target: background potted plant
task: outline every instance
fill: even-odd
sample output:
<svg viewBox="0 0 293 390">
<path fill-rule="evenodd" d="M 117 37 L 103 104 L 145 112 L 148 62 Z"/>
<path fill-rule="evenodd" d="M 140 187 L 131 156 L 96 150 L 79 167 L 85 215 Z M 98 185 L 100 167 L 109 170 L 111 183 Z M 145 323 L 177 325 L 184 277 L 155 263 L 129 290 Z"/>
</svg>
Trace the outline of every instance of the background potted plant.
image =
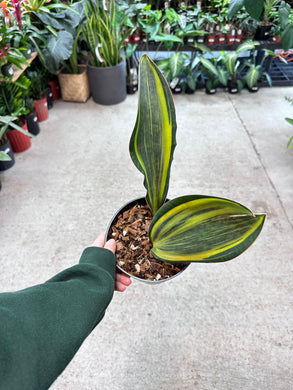
<svg viewBox="0 0 293 390">
<path fill-rule="evenodd" d="M 173 52 L 169 58 L 164 59 L 157 61 L 157 64 L 162 71 L 166 79 L 170 86 L 172 93 L 182 93 L 182 88 L 180 84 L 180 80 L 185 68 L 185 61 L 188 57 L 187 53 L 179 52 Z"/>
<path fill-rule="evenodd" d="M 93 98 L 96 103 L 107 105 L 116 104 L 122 101 L 126 98 L 126 70 L 125 61 L 121 54 L 121 51 L 125 44 L 125 40 L 132 30 L 133 26 L 128 16 L 116 9 L 115 1 L 111 0 L 107 5 L 107 10 L 100 1 L 95 2 L 91 0 L 87 0 L 85 9 L 86 13 L 86 21 L 82 31 L 84 37 L 90 51 L 90 56 L 88 66 L 90 87 Z"/>
<path fill-rule="evenodd" d="M 23 129 L 21 132 L 16 128 L 6 123 L 4 127 L 6 129 L 4 133 L 9 139 L 12 148 L 14 152 L 21 152 L 27 149 L 31 146 L 31 142 L 27 128 L 26 120 L 21 117 L 28 113 L 23 96 L 23 90 L 27 90 L 30 84 L 29 80 L 26 79 L 25 76 L 21 75 L 18 82 L 13 83 L 3 81 L 0 85 L 0 114 L 5 118 L 12 117 L 14 118 L 11 123 Z"/>
<path fill-rule="evenodd" d="M 261 231 L 266 215 L 255 215 L 245 207 L 230 200 L 210 196 L 192 195 L 183 196 L 166 202 L 169 183 L 171 165 L 176 144 L 176 120 L 174 102 L 167 82 L 158 68 L 145 54 L 140 61 L 139 72 L 139 99 L 137 117 L 129 146 L 131 158 L 135 165 L 144 176 L 144 185 L 147 191 L 146 198 L 135 203 L 131 202 L 120 210 L 113 220 L 107 234 L 107 239 L 112 236 L 117 242 L 117 265 L 123 271 L 141 280 L 147 279 L 155 283 L 177 274 L 191 262 L 220 262 L 230 260 L 240 254 L 252 244 Z"/>
<path fill-rule="evenodd" d="M 65 101 L 83 102 L 87 101 L 90 95 L 90 89 L 88 75 L 87 65 L 79 63 L 79 55 L 80 51 L 79 44 L 79 40 L 82 30 L 83 26 L 81 24 L 76 32 L 73 44 L 72 52 L 70 58 L 65 62 L 63 67 L 58 74 L 58 78 L 60 86 L 62 99 Z"/>
<path fill-rule="evenodd" d="M 14 116 L 4 115 L 5 116 L 0 115 L 0 172 L 1 171 L 5 170 L 13 166 L 15 162 L 13 150 L 9 139 L 7 134 L 12 131 L 17 131 L 25 137 L 28 137 L 28 132 L 17 124 L 19 118 Z M 1 109 L 0 114 L 1 114 L 2 110 Z"/>
<path fill-rule="evenodd" d="M 49 75 L 47 69 L 37 60 L 29 67 L 31 68 L 26 69 L 25 74 L 29 80 L 30 80 L 31 84 L 29 88 L 29 97 L 33 98 L 34 104 L 34 109 L 35 109 L 38 121 L 39 122 L 43 121 L 47 119 L 49 115 L 48 108 L 47 96 L 45 92 L 48 87 Z"/>
<path fill-rule="evenodd" d="M 226 87 L 228 80 L 228 76 L 227 72 L 223 67 L 219 66 L 219 58 L 217 57 L 207 58 L 202 55 L 199 58 L 200 62 L 200 66 L 204 73 L 206 77 L 205 86 L 205 90 L 207 94 L 215 94 L 218 86 L 222 85 Z"/>
<path fill-rule="evenodd" d="M 227 84 L 229 93 L 236 93 L 240 91 L 244 86 L 244 82 L 241 76 L 241 72 L 246 65 L 240 61 L 240 54 L 247 51 L 254 49 L 260 42 L 246 41 L 240 44 L 236 50 L 231 52 L 226 53 L 221 51 L 221 60 L 229 75 L 228 83 Z"/>
</svg>

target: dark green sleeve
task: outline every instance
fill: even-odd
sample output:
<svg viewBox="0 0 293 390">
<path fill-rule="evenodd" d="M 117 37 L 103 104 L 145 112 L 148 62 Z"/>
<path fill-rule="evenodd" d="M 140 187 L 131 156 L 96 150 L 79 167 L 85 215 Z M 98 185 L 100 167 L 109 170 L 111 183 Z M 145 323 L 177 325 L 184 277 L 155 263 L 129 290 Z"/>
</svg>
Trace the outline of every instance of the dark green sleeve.
<svg viewBox="0 0 293 390">
<path fill-rule="evenodd" d="M 68 364 L 84 340 L 103 317 L 106 309 L 112 298 L 114 290 L 115 270 L 115 256 L 109 250 L 95 247 L 89 247 L 83 252 L 79 264 L 65 270 L 43 284 L 34 286 L 20 291 L 0 294 L 0 390 L 40 390 L 47 389 Z"/>
</svg>

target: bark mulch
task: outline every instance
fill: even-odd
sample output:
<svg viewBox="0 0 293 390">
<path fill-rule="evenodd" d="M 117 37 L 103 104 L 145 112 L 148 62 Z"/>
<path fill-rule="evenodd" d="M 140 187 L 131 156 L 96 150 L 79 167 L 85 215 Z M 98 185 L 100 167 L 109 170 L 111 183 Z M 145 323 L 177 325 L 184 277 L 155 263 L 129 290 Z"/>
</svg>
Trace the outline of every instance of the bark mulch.
<svg viewBox="0 0 293 390">
<path fill-rule="evenodd" d="M 137 203 L 132 207 L 125 211 L 116 218 L 109 232 L 108 238 L 114 238 L 116 242 L 116 254 L 117 264 L 127 272 L 137 277 L 148 280 L 156 281 L 168 278 L 176 274 L 186 267 L 186 263 L 174 263 L 164 262 L 158 259 L 150 252 L 152 245 L 149 240 L 148 233 L 149 228 L 152 219 L 152 215 L 148 205 L 141 205 Z"/>
</svg>

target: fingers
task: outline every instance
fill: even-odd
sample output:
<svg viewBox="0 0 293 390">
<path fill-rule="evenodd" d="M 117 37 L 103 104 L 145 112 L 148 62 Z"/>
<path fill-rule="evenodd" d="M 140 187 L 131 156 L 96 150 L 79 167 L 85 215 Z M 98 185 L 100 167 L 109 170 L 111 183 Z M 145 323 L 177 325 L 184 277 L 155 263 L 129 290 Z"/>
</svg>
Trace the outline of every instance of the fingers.
<svg viewBox="0 0 293 390">
<path fill-rule="evenodd" d="M 108 249 L 114 253 L 112 254 L 115 254 L 116 248 L 116 243 L 114 239 L 111 239 L 107 241 L 104 247 L 104 248 Z"/>
<path fill-rule="evenodd" d="M 101 234 L 100 234 L 93 243 L 92 246 L 100 247 L 103 248 L 104 246 L 106 232 L 105 232 Z"/>
<path fill-rule="evenodd" d="M 131 284 L 131 280 L 130 277 L 117 271 L 116 273 L 115 280 L 115 290 L 121 292 L 125 291 L 127 287 Z"/>
<path fill-rule="evenodd" d="M 99 247 L 107 249 L 111 251 L 115 254 L 116 248 L 116 243 L 114 239 L 110 239 L 105 244 L 106 232 L 105 232 L 101 234 L 100 234 L 93 243 L 92 246 Z M 115 290 L 121 292 L 125 291 L 127 287 L 131 284 L 131 280 L 129 276 L 120 272 L 121 271 L 116 271 L 115 280 Z"/>
<path fill-rule="evenodd" d="M 94 246 L 108 249 L 114 253 L 115 255 L 116 248 L 116 244 L 114 239 L 111 239 L 105 243 L 106 233 L 105 231 L 104 233 L 100 234 L 93 243 L 92 246 Z"/>
</svg>

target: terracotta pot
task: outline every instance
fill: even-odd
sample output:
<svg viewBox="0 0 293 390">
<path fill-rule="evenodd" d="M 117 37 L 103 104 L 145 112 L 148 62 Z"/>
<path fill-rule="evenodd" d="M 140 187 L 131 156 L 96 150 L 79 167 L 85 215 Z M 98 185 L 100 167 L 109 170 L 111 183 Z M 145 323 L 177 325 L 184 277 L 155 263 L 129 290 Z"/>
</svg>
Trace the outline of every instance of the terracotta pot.
<svg viewBox="0 0 293 390">
<path fill-rule="evenodd" d="M 207 44 L 209 45 L 213 45 L 215 43 L 216 37 L 213 35 L 208 35 L 207 38 Z"/>
<path fill-rule="evenodd" d="M 141 34 L 137 33 L 133 34 L 132 35 L 132 39 L 133 43 L 139 43 L 141 39 Z"/>
<path fill-rule="evenodd" d="M 34 102 L 34 106 L 38 120 L 39 122 L 43 121 L 47 119 L 49 114 L 48 111 L 47 97 L 44 93 L 42 99 L 37 100 Z"/>
<path fill-rule="evenodd" d="M 234 44 L 236 38 L 235 35 L 227 35 L 226 38 L 227 44 Z"/>
<path fill-rule="evenodd" d="M 243 34 L 239 34 L 241 35 L 236 35 L 235 40 L 236 43 L 241 43 L 243 39 Z"/>
<path fill-rule="evenodd" d="M 220 44 L 224 44 L 226 39 L 226 38 L 224 34 L 218 34 L 216 37 L 217 43 Z"/>
<path fill-rule="evenodd" d="M 7 136 L 10 142 L 13 152 L 18 153 L 18 152 L 22 152 L 28 149 L 31 145 L 31 140 L 29 136 L 24 134 L 17 130 L 13 129 L 14 130 L 10 130 L 7 132 Z M 24 124 L 20 127 L 23 127 L 21 128 L 27 131 L 27 123 L 24 119 Z"/>
<path fill-rule="evenodd" d="M 146 199 L 144 198 L 137 198 L 127 203 L 119 209 L 113 217 L 108 226 L 106 233 L 106 237 L 105 242 L 110 239 L 114 237 L 111 236 L 111 229 L 112 225 L 116 223 L 118 219 L 119 215 L 123 214 L 123 212 L 129 209 L 135 205 L 137 203 L 141 205 L 145 205 L 146 203 Z M 164 282 L 173 279 L 179 275 L 186 270 L 186 269 L 190 264 L 191 263 L 186 263 L 186 265 L 181 271 L 174 275 L 168 278 L 160 280 L 150 280 L 144 279 L 134 275 L 127 272 L 121 267 L 117 264 L 116 265 L 117 268 L 132 278 L 150 284 L 156 284 Z"/>
<path fill-rule="evenodd" d="M 59 99 L 60 97 L 60 91 L 59 84 L 57 80 L 53 80 L 49 82 L 50 87 L 51 87 L 52 96 L 52 100 L 54 101 Z"/>
<path fill-rule="evenodd" d="M 277 43 L 281 42 L 282 38 L 279 36 L 275 36 L 277 35 L 273 36 L 273 42 Z"/>
</svg>

